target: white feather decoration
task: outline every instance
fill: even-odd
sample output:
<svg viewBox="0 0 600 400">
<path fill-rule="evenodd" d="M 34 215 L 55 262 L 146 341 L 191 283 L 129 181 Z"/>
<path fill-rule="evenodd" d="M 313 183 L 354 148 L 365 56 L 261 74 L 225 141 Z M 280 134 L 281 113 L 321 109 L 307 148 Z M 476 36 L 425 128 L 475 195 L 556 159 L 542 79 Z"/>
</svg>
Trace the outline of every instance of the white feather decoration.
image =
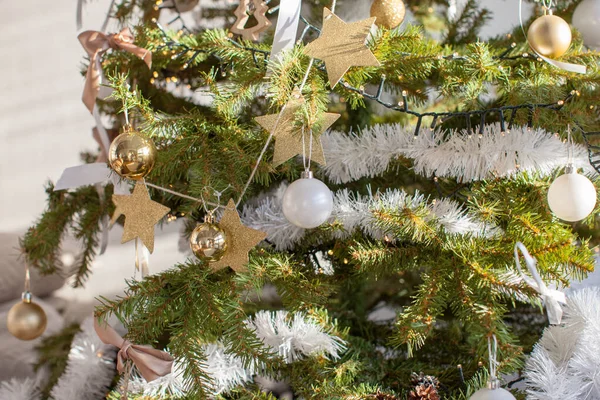
<svg viewBox="0 0 600 400">
<path fill-rule="evenodd" d="M 204 346 L 204 351 L 207 357 L 204 369 L 212 379 L 212 389 L 215 394 L 226 393 L 235 387 L 252 381 L 255 373 L 255 367 L 251 366 L 246 369 L 241 359 L 231 353 L 227 353 L 225 347 L 220 343 L 213 343 Z"/>
<path fill-rule="evenodd" d="M 19 379 L 13 378 L 8 381 L 4 381 L 0 383 L 0 399 L 5 400 L 41 400 L 41 395 L 37 386 L 36 380 L 31 378 Z"/>
<path fill-rule="evenodd" d="M 240 358 L 228 352 L 222 344 L 217 342 L 204 345 L 203 350 L 207 360 L 200 366 L 212 380 L 208 384 L 213 397 L 219 394 L 226 393 L 237 386 L 251 382 L 255 373 L 255 367 L 245 368 Z M 183 372 L 186 364 L 180 360 L 176 360 L 173 365 L 172 372 L 149 383 L 138 374 L 133 375 L 130 380 L 128 390 L 133 393 L 160 398 L 167 396 L 178 398 L 186 395 L 190 389 L 184 378 Z"/>
<path fill-rule="evenodd" d="M 291 317 L 287 311 L 280 310 L 274 312 L 260 311 L 246 323 L 263 342 L 267 346 L 281 356 L 288 364 L 311 355 L 320 354 L 337 360 L 345 349 L 345 344 L 341 339 L 326 332 L 320 325 L 306 317 L 301 313 L 294 313 Z"/>
<path fill-rule="evenodd" d="M 600 399 L 600 288 L 592 287 L 572 292 L 567 298 L 567 304 L 561 325 L 553 326 L 546 329 L 543 336 L 535 347 L 527 363 L 525 372 L 527 387 L 528 399 L 535 400 L 549 400 L 582 399 L 596 400 Z"/>
<path fill-rule="evenodd" d="M 104 396 L 107 392 L 115 373 L 114 361 L 116 356 L 116 351 L 114 347 L 104 344 L 98 337 L 94 330 L 92 318 L 87 318 L 81 325 L 81 331 L 75 335 L 68 358 L 68 363 L 65 371 L 51 391 L 51 398 L 57 400 L 95 400 Z"/>
</svg>

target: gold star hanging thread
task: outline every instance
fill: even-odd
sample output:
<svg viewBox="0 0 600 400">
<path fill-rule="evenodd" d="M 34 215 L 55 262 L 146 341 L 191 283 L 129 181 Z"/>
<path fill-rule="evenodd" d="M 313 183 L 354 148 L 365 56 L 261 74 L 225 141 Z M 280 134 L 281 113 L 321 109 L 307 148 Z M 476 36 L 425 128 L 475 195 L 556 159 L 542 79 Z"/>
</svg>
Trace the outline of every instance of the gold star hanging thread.
<svg viewBox="0 0 600 400">
<path fill-rule="evenodd" d="M 154 249 L 154 227 L 171 209 L 157 202 L 151 200 L 146 186 L 141 182 L 137 182 L 132 194 L 130 195 L 113 195 L 112 200 L 116 207 L 110 223 L 114 224 L 121 215 L 125 215 L 124 232 L 122 238 L 122 244 L 139 237 L 142 242 L 148 249 L 151 254 Z"/>
<path fill-rule="evenodd" d="M 223 256 L 220 260 L 210 264 L 214 272 L 229 266 L 235 271 L 239 273 L 247 271 L 246 265 L 249 261 L 248 252 L 267 237 L 267 233 L 244 226 L 237 211 L 234 201 L 230 200 L 219 223 L 219 227 L 225 231 L 228 239 L 228 248 Z"/>
<path fill-rule="evenodd" d="M 280 118 L 278 114 L 273 114 L 257 117 L 255 118 L 256 122 L 269 132 L 272 132 L 275 139 L 275 146 L 273 160 L 273 166 L 277 167 L 294 156 L 303 154 L 303 151 L 309 152 L 310 128 L 304 128 L 304 134 L 307 143 L 303 149 L 302 128 L 294 125 L 295 116 L 300 107 L 304 104 L 305 100 L 298 88 L 296 87 Z M 313 129 L 313 140 L 311 160 L 325 167 L 326 163 L 321 142 L 320 135 L 328 129 L 340 116 L 340 114 L 332 113 L 324 113 L 317 129 Z"/>
<path fill-rule="evenodd" d="M 307 45 L 304 51 L 308 56 L 324 60 L 326 67 L 331 88 L 334 88 L 351 66 L 380 66 L 379 62 L 370 50 L 365 44 L 366 39 L 376 18 L 371 18 L 351 23 L 347 23 L 331 12 L 328 8 L 324 8 L 323 21 L 323 25 L 320 37 Z"/>
</svg>

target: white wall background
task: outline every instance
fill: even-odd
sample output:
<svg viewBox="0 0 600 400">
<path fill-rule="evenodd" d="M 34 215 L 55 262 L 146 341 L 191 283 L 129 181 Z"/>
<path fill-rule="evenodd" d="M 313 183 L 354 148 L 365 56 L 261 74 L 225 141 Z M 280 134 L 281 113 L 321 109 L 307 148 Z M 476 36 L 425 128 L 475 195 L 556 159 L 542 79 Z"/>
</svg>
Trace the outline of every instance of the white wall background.
<svg viewBox="0 0 600 400">
<path fill-rule="evenodd" d="M 57 0 L 48 5 L 38 0 L 20 0 L 5 3 L 0 18 L 0 46 L 5 57 L 0 64 L 0 218 L 0 232 L 21 232 L 31 225 L 44 209 L 46 196 L 42 185 L 49 179 L 55 181 L 65 167 L 80 164 L 79 152 L 97 147 L 90 134 L 94 121 L 80 100 L 83 83 L 80 73 L 84 52 L 76 38 L 75 13 L 76 1 Z M 131 277 L 133 272 L 133 243 L 119 245 L 121 230 L 115 228 L 111 233 L 111 244 L 106 254 L 97 259 L 94 273 L 87 288 L 80 290 L 65 288 L 61 291 L 62 296 L 90 299 L 99 294 L 115 294 L 122 290 L 124 278 Z M 177 250 L 177 227 L 169 227 L 168 232 L 157 237 L 155 254 L 151 257 L 151 270 L 156 271 L 170 266 L 184 258 Z M 495 19 L 484 31 L 485 36 L 504 32 L 518 23 L 517 0 L 485 0 L 486 5 L 495 12 Z M 109 0 L 88 1 L 84 15 L 84 29 L 100 29 Z M 344 8 L 344 0 L 339 0 L 337 12 L 354 20 L 367 16 L 370 1 L 360 0 L 361 7 Z"/>
</svg>

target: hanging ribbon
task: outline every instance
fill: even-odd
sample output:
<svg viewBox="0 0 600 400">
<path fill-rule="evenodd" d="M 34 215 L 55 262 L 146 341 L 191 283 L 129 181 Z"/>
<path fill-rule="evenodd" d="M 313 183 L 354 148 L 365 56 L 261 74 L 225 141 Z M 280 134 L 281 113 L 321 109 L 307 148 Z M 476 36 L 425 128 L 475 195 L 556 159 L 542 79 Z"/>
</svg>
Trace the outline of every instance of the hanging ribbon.
<svg viewBox="0 0 600 400">
<path fill-rule="evenodd" d="M 100 147 L 100 152 L 95 163 L 86 164 L 78 166 L 66 168 L 56 183 L 54 191 L 71 189 L 75 189 L 83 186 L 94 185 L 97 191 L 102 207 L 104 200 L 104 191 L 105 183 L 109 182 L 113 183 L 114 189 L 114 193 L 126 195 L 130 193 L 129 185 L 124 181 L 120 180 L 116 174 L 112 173 L 111 169 L 106 164 L 107 160 L 108 148 L 112 139 L 118 135 L 118 130 L 111 129 L 107 132 L 102 125 L 98 125 L 93 131 L 93 136 Z M 104 254 L 108 246 L 109 232 L 109 216 L 105 215 L 100 222 L 101 226 L 101 238 L 99 255 Z"/>
<path fill-rule="evenodd" d="M 497 373 L 497 368 L 499 364 L 497 360 L 497 345 L 498 345 L 496 336 L 492 334 L 492 338 L 488 337 L 488 345 L 489 367 L 489 382 L 493 385 L 497 385 L 498 380 Z"/>
<path fill-rule="evenodd" d="M 588 68 L 584 65 L 568 63 L 555 60 L 549 58 L 539 54 L 529 42 L 524 28 L 522 16 L 522 10 L 523 0 L 519 0 L 519 19 L 521 28 L 525 38 L 529 46 L 536 55 L 543 60 L 549 64 L 553 66 L 567 71 L 576 73 L 585 74 Z"/>
<path fill-rule="evenodd" d="M 531 287 L 538 292 L 546 308 L 550 324 L 555 325 L 560 324 L 562 319 L 563 311 L 560 303 L 566 304 L 566 299 L 565 294 L 557 290 L 549 289 L 543 281 L 536 268 L 536 260 L 531 256 L 526 248 L 521 242 L 517 242 L 514 249 L 514 255 L 518 271 L 525 282 Z M 523 271 L 519 259 L 519 249 L 524 257 L 527 267 L 533 278 L 529 277 Z"/>
<path fill-rule="evenodd" d="M 141 244 L 139 238 L 135 238 L 135 265 L 136 271 L 140 271 L 142 279 L 149 275 L 149 259 L 150 253 L 147 247 Z"/>
<path fill-rule="evenodd" d="M 149 382 L 171 373 L 174 358 L 166 352 L 147 346 L 135 345 L 121 337 L 111 326 L 106 323 L 99 323 L 96 317 L 94 317 L 94 327 L 98 336 L 103 343 L 115 346 L 120 349 L 117 355 L 117 370 L 122 374 L 126 369 L 126 361 L 130 359 L 137 368 L 144 379 Z"/>
<path fill-rule="evenodd" d="M 90 61 L 86 75 L 86 80 L 82 100 L 90 112 L 93 113 L 95 103 L 98 92 L 100 88 L 102 75 L 101 68 L 101 59 L 104 53 L 110 49 L 123 50 L 131 53 L 142 59 L 150 69 L 151 68 L 152 58 L 152 54 L 149 50 L 139 47 L 134 44 L 134 37 L 129 28 L 124 28 L 120 33 L 107 35 L 101 32 L 95 31 L 85 31 L 78 35 L 78 39 L 90 57 Z"/>
<path fill-rule="evenodd" d="M 274 62 L 279 60 L 285 51 L 291 49 L 295 46 L 301 8 L 301 0 L 281 0 L 279 8 L 279 12 L 272 48 L 270 62 Z"/>
</svg>

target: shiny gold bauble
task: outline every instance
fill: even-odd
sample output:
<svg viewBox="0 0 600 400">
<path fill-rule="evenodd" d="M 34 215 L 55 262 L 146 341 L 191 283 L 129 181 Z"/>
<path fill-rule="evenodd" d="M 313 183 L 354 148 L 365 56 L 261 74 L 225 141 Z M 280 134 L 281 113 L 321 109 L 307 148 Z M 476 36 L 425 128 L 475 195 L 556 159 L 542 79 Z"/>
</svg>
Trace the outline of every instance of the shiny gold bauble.
<svg viewBox="0 0 600 400">
<path fill-rule="evenodd" d="M 549 14 L 537 18 L 529 27 L 527 35 L 528 40 L 533 49 L 543 56 L 551 58 L 556 58 L 562 56 L 568 49 L 571 43 L 572 36 L 569 24 L 561 18 L 554 15 Z"/>
<path fill-rule="evenodd" d="M 210 222 L 205 222 L 197 226 L 193 231 L 190 237 L 190 246 L 194 254 L 200 259 L 207 262 L 215 262 L 220 260 L 225 253 L 228 247 L 227 235 L 225 233 L 218 225 Z"/>
<path fill-rule="evenodd" d="M 405 17 L 406 9 L 405 11 L 405 6 L 402 0 L 374 0 L 370 10 L 370 17 L 376 17 L 375 25 L 391 29 L 395 28 L 401 24 Z"/>
<path fill-rule="evenodd" d="M 10 333 L 18 339 L 26 341 L 35 339 L 43 334 L 46 328 L 47 322 L 47 318 L 43 309 L 38 305 L 32 302 L 23 301 L 16 304 L 9 310 L 7 318 L 7 327 Z"/>
<path fill-rule="evenodd" d="M 116 137 L 111 144 L 108 153 L 108 160 L 112 169 L 122 177 L 137 180 L 142 179 L 151 171 L 154 166 L 156 158 L 156 149 L 152 141 L 142 136 L 138 132 L 126 127 L 125 132 Z"/>
</svg>

